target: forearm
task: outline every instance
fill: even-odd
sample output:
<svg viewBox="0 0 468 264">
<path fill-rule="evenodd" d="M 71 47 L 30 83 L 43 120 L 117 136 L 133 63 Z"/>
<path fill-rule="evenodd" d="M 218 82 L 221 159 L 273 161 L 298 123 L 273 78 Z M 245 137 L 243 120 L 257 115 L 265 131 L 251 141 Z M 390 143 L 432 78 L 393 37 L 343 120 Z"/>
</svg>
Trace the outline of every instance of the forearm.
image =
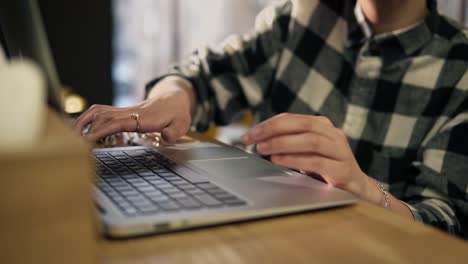
<svg viewBox="0 0 468 264">
<path fill-rule="evenodd" d="M 182 91 L 181 96 L 184 97 L 183 101 L 189 102 L 192 116 L 194 115 L 196 104 L 196 97 L 194 93 L 192 84 L 187 80 L 178 76 L 172 75 L 166 77 L 162 79 L 157 83 L 149 90 L 148 97 L 150 99 L 159 96 L 163 93 L 162 89 L 169 90 L 177 90 Z"/>
</svg>

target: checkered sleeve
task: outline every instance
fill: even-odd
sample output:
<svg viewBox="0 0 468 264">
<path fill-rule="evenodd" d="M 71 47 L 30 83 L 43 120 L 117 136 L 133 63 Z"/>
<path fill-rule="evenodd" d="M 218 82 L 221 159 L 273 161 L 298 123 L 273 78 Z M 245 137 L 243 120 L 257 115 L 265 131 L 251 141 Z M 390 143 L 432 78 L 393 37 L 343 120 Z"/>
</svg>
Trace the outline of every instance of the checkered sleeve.
<svg viewBox="0 0 468 264">
<path fill-rule="evenodd" d="M 184 77 L 192 83 L 197 101 L 197 105 L 193 120 L 193 124 L 197 130 L 204 130 L 213 122 L 219 125 L 228 124 L 236 114 L 248 108 L 254 111 L 262 102 L 264 96 L 274 79 L 274 74 L 284 43 L 288 36 L 288 29 L 292 5 L 290 1 L 282 1 L 263 10 L 256 19 L 255 28 L 252 33 L 241 36 L 237 35 L 231 36 L 218 48 L 205 47 L 194 52 L 186 61 L 171 68 L 170 73 Z"/>
<path fill-rule="evenodd" d="M 425 223 L 454 234 L 467 238 L 468 234 L 468 118 L 468 98 L 466 90 L 468 86 L 468 72 L 465 76 L 454 91 L 452 103 L 449 108 L 456 110 L 451 117 L 440 117 L 438 124 L 424 142 L 422 154 L 422 160 L 417 166 L 413 184 L 407 189 L 409 201 L 406 201 L 416 220 Z"/>
</svg>

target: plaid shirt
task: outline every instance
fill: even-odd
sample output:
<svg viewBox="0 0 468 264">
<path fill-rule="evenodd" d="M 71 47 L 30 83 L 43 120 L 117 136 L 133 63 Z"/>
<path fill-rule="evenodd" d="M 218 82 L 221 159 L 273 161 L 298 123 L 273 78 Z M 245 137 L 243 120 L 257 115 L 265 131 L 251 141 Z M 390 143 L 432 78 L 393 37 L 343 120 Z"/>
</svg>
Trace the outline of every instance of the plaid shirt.
<svg viewBox="0 0 468 264">
<path fill-rule="evenodd" d="M 170 73 L 183 76 L 193 84 L 198 103 L 194 123 L 198 129 L 204 129 L 212 122 L 227 124 L 242 110 L 249 109 L 261 120 L 286 112 L 326 116 L 346 134 L 361 169 L 368 175 L 383 183 L 393 195 L 407 204 L 416 220 L 468 239 L 468 87 L 468 45 L 466 31 L 437 13 L 435 2 L 428 1 L 429 14 L 423 22 L 395 32 L 374 35 L 355 1 L 329 0 L 293 0 L 280 2 L 265 9 L 257 19 L 255 31 L 248 35 L 230 37 L 219 49 L 207 48 L 198 50 L 185 62 L 173 67 Z"/>
</svg>

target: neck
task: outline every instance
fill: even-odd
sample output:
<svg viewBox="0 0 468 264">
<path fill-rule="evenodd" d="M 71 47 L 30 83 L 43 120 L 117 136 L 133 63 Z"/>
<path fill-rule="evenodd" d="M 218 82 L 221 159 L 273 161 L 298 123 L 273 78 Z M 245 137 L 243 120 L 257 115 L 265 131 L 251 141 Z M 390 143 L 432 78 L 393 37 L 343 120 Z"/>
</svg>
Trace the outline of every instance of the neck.
<svg viewBox="0 0 468 264">
<path fill-rule="evenodd" d="M 426 0 L 358 0 L 360 6 L 364 15 L 370 23 L 375 34 L 389 32 L 404 28 L 422 21 L 426 17 L 428 10 L 427 12 Z"/>
</svg>

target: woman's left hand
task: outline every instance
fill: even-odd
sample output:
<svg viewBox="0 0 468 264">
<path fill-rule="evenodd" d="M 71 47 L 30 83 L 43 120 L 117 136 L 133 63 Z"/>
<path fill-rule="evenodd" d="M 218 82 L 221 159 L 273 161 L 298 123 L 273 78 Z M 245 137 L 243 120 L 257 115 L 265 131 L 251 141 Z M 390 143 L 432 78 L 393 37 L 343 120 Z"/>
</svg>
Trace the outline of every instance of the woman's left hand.
<svg viewBox="0 0 468 264">
<path fill-rule="evenodd" d="M 300 170 L 310 175 L 319 175 L 328 183 L 338 188 L 348 191 L 365 200 L 377 203 L 375 193 L 371 179 L 360 168 L 352 152 L 344 132 L 334 126 L 328 118 L 320 116 L 313 116 L 284 113 L 267 120 L 248 131 L 242 138 L 243 144 L 257 144 L 257 151 L 263 155 L 271 155 L 271 161 L 281 166 Z"/>
</svg>

